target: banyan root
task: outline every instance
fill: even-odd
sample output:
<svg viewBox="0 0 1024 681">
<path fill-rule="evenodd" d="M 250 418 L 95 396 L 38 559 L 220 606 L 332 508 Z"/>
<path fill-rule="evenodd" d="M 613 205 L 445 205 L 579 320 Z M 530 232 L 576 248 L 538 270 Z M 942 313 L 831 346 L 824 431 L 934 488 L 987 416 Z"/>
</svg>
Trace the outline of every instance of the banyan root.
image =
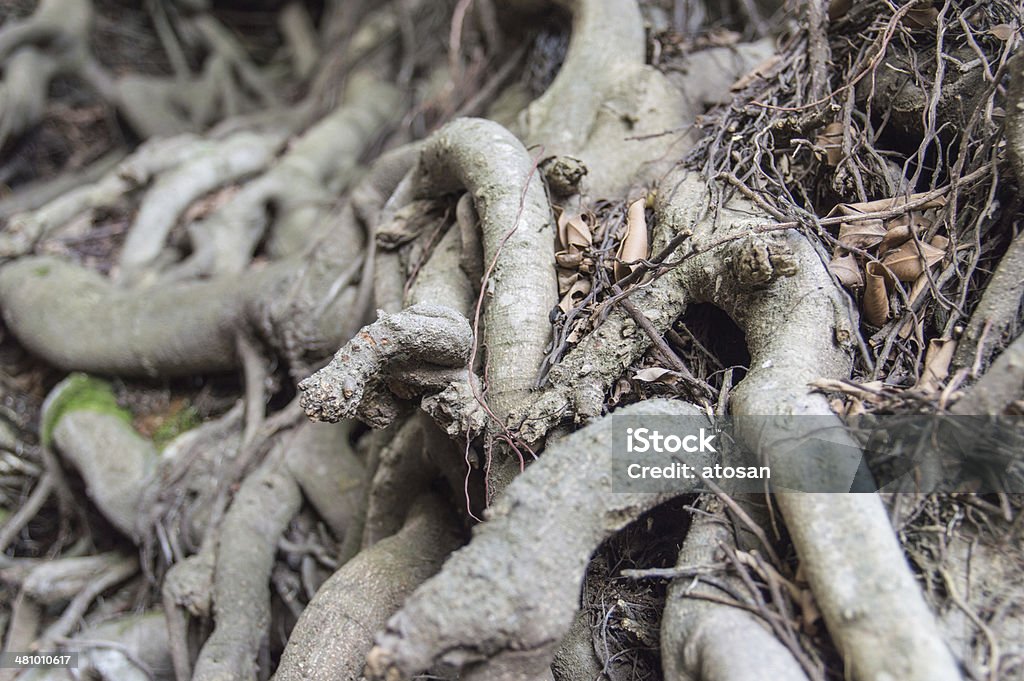
<svg viewBox="0 0 1024 681">
<path fill-rule="evenodd" d="M 488 401 L 502 422 L 509 411 L 529 398 L 529 389 L 544 357 L 551 333 L 547 315 L 557 302 L 557 280 L 552 246 L 555 237 L 554 223 L 541 178 L 534 160 L 520 142 L 499 124 L 479 119 L 460 119 L 446 125 L 427 141 L 414 174 L 417 197 L 427 197 L 464 189 L 470 194 L 480 221 L 486 281 L 480 283 L 489 293 L 483 317 L 484 331 L 481 341 L 487 352 Z"/>
<path fill-rule="evenodd" d="M 299 426 L 286 455 L 286 465 L 301 489 L 305 498 L 338 540 L 342 543 L 337 561 L 344 562 L 354 555 L 360 545 L 366 508 L 367 469 L 363 461 L 353 452 L 348 440 L 354 421 L 335 424 L 306 423 Z"/>
<path fill-rule="evenodd" d="M 1019 312 L 1024 301 L 1024 236 L 1018 233 L 1000 261 L 964 331 L 959 340 L 953 359 L 954 366 L 969 368 L 973 372 L 986 367 L 1006 336 L 1022 329 Z"/>
<path fill-rule="evenodd" d="M 999 415 L 1004 413 L 1014 401 L 1024 400 L 1024 333 L 1008 346 L 996 360 L 982 378 L 978 380 L 952 408 L 952 413 L 963 415 Z"/>
<path fill-rule="evenodd" d="M 465 189 L 471 198 L 480 224 L 486 282 L 478 282 L 489 291 L 483 317 L 483 335 L 475 341 L 477 348 L 487 347 L 487 407 L 501 428 L 509 414 L 530 402 L 533 381 L 546 353 L 551 329 L 546 316 L 557 301 L 557 285 L 553 251 L 554 224 L 541 178 L 534 160 L 518 140 L 497 123 L 476 119 L 459 119 L 443 127 L 424 143 L 418 162 L 397 190 L 410 198 L 435 196 Z M 457 308 L 465 307 L 465 289 L 461 284 L 444 283 L 439 289 L 452 299 L 438 302 L 456 306 L 430 311 L 431 330 L 442 319 L 446 320 L 446 347 L 428 348 L 442 327 L 424 334 L 416 326 L 427 322 L 410 315 L 426 307 L 421 303 L 394 315 L 386 315 L 360 333 L 336 355 L 330 366 L 300 384 L 304 406 L 312 418 L 327 420 L 356 416 L 374 427 L 388 426 L 400 413 L 396 398 L 422 395 L 429 386 L 435 394 L 448 387 L 460 395 L 462 404 L 451 409 L 465 420 L 482 395 L 471 374 L 451 370 L 465 367 L 474 349 L 473 331 Z M 406 372 L 404 377 L 394 369 L 418 359 L 428 364 L 427 371 Z M 384 266 L 393 266 L 394 255 L 386 254 L 377 258 L 379 277 Z M 433 369 L 437 364 L 446 370 L 448 380 L 439 383 Z M 491 485 L 493 491 L 501 489 L 512 476 L 502 473 L 502 481 Z M 402 346 L 389 336 L 400 332 L 409 339 Z M 440 256 L 449 252 L 450 245 L 442 239 Z M 384 332 L 389 344 L 379 343 L 376 336 Z M 490 471 L 506 471 L 496 464 Z"/>
<path fill-rule="evenodd" d="M 128 157 L 100 177 L 59 195 L 37 208 L 13 214 L 0 236 L 0 256 L 13 257 L 28 254 L 39 240 L 55 234 L 73 220 L 83 215 L 91 218 L 95 212 L 115 207 L 130 191 L 146 186 L 161 173 L 172 172 L 206 148 L 196 135 L 183 134 L 174 137 L 149 141 L 141 145 Z"/>
<path fill-rule="evenodd" d="M 774 452 L 788 438 L 807 438 L 821 422 L 806 417 L 835 420 L 837 431 L 842 428 L 823 395 L 812 393 L 807 385 L 816 377 L 846 377 L 850 367 L 849 347 L 851 322 L 846 303 L 808 240 L 796 232 L 786 232 L 767 239 L 753 235 L 735 245 L 730 258 L 717 253 L 695 256 L 677 269 L 686 289 L 695 299 L 720 305 L 745 333 L 751 357 L 750 371 L 732 393 L 733 416 L 771 416 L 765 427 L 736 428 L 739 439 L 752 451 Z M 854 678 L 868 681 L 891 675 L 904 679 L 955 680 L 962 678 L 913 577 L 879 497 L 873 494 L 830 493 L 778 492 L 776 499 L 823 617 Z M 706 183 L 693 176 L 675 172 L 661 184 L 659 219 L 693 231 L 696 243 L 771 222 L 747 201 L 738 199 L 719 209 L 718 221 L 710 219 Z M 857 450 L 853 442 L 834 450 L 823 444 L 812 451 L 813 461 L 780 457 L 771 464 L 806 484 L 823 484 L 816 476 L 821 473 L 826 481 L 854 481 L 860 458 L 849 455 Z"/>
<path fill-rule="evenodd" d="M 587 171 L 584 184 L 586 193 L 598 197 L 620 197 L 631 187 L 655 178 L 671 163 L 676 154 L 666 152 L 666 134 L 688 125 L 696 111 L 690 111 L 683 94 L 658 70 L 646 64 L 646 41 L 642 16 L 637 3 L 615 0 L 563 0 L 559 3 L 573 12 L 573 28 L 567 56 L 552 85 L 526 109 L 522 126 L 524 139 L 531 145 L 542 145 L 545 156 L 558 155 L 581 159 Z"/>
<path fill-rule="evenodd" d="M 369 485 L 362 545 L 368 547 L 393 534 L 400 529 L 413 501 L 430 488 L 438 478 L 447 478 L 448 485 L 458 499 L 464 495 L 463 452 L 445 433 L 441 432 L 425 413 L 419 412 L 412 415 L 397 427 L 393 437 L 380 449 L 374 473 Z"/>
<path fill-rule="evenodd" d="M 373 642 L 373 635 L 415 587 L 437 571 L 448 554 L 462 542 L 453 517 L 443 502 L 431 495 L 423 495 L 414 503 L 402 529 L 397 533 L 360 552 L 325 582 L 305 609 L 290 637 L 274 679 L 278 681 L 322 681 L 360 678 L 367 653 Z"/>
<path fill-rule="evenodd" d="M 75 677 L 70 670 L 59 668 L 35 668 L 19 677 L 20 681 L 71 681 L 77 678 L 87 678 L 105 681 L 168 681 L 172 678 L 166 628 L 162 614 L 157 611 L 123 616 L 107 622 L 86 628 L 63 644 L 62 650 L 79 654 Z"/>
<path fill-rule="evenodd" d="M 39 121 L 44 112 L 48 87 L 51 80 L 59 74 L 95 70 L 96 65 L 88 51 L 88 37 L 93 18 L 93 8 L 90 0 L 42 0 L 31 17 L 6 23 L 0 31 L 0 59 L 3 63 L 4 80 L 0 84 L 0 148 L 5 147 L 9 140 L 22 134 Z"/>
<path fill-rule="evenodd" d="M 669 587 L 661 627 L 662 667 L 666 681 L 754 681 L 767 678 L 783 681 L 808 681 L 806 675 L 793 655 L 757 617 L 740 607 L 720 603 L 731 597 L 719 584 L 724 581 L 733 592 L 750 597 L 741 579 L 716 573 L 714 581 L 702 580 L 700 576 L 677 577 Z M 735 549 L 732 526 L 720 501 L 712 497 L 707 500 L 695 515 L 678 558 L 677 567 L 699 569 L 727 562 L 723 547 Z M 718 600 L 703 600 L 702 595 Z"/>
<path fill-rule="evenodd" d="M 270 625 L 270 576 L 276 555 L 278 542 L 291 519 L 298 511 L 301 501 L 300 489 L 285 464 L 286 449 L 280 444 L 275 447 L 256 471 L 246 477 L 220 527 L 213 587 L 213 602 L 216 627 L 202 648 L 192 678 L 196 681 L 219 681 L 225 679 L 255 679 L 259 648 Z"/>
<path fill-rule="evenodd" d="M 162 174 L 152 185 L 140 205 L 119 260 L 119 276 L 122 281 L 133 282 L 144 274 L 154 263 L 162 251 L 166 237 L 188 207 L 198 198 L 218 188 L 260 171 L 269 164 L 284 141 L 284 135 L 270 131 L 251 132 L 242 131 L 221 140 L 202 143 L 197 141 L 194 153 L 188 160 L 173 170 Z"/>
<path fill-rule="evenodd" d="M 469 358 L 472 333 L 468 323 L 461 314 L 442 305 L 420 304 L 392 315 L 381 312 L 378 320 L 362 330 L 339 352 L 328 366 L 299 384 L 302 395 L 302 405 L 311 418 L 330 422 L 357 416 L 374 427 L 386 427 L 397 415 L 388 387 L 402 380 L 403 369 L 416 369 L 416 374 L 427 379 L 431 373 L 439 373 L 438 388 L 448 383 L 458 369 L 464 367 Z"/>
<path fill-rule="evenodd" d="M 549 446 L 543 456 L 512 482 L 488 513 L 486 522 L 478 527 L 470 544 L 451 556 L 440 573 L 414 592 L 381 633 L 367 660 L 370 677 L 390 680 L 407 678 L 438 665 L 447 672 L 461 670 L 463 680 L 504 681 L 534 679 L 546 671 L 563 636 L 568 632 L 579 604 L 578 596 L 590 556 L 604 539 L 671 495 L 613 492 L 611 487 L 612 421 L 607 417 Z M 700 415 L 699 409 L 678 401 L 650 400 L 615 413 L 622 414 Z M 449 604 L 453 592 L 471 606 L 452 609 Z"/>
<path fill-rule="evenodd" d="M 6 324 L 23 344 L 56 366 L 74 370 L 123 375 L 183 375 L 236 368 L 237 333 L 245 333 L 267 341 L 296 363 L 297 372 L 337 348 L 352 329 L 335 321 L 351 309 L 355 296 L 354 287 L 343 281 L 338 291 L 339 275 L 355 265 L 364 240 L 354 210 L 344 210 L 337 224 L 327 223 L 332 232 L 302 254 L 291 255 L 266 267 L 208 281 L 164 285 L 142 290 L 121 289 L 92 271 L 50 258 L 25 258 L 0 266 L 0 303 Z M 0 241 L 0 254 L 22 254 L 43 235 L 68 222 L 78 212 L 109 206 L 131 188 L 144 185 L 163 171 L 186 163 L 194 150 L 195 139 L 186 136 L 144 146 L 98 184 L 82 188 L 34 212 L 14 217 Z M 395 153 L 370 171 L 353 191 L 364 208 L 394 188 L 393 165 L 407 163 L 402 153 Z M 323 126 L 347 145 L 352 135 L 340 135 L 338 126 L 346 120 L 356 126 L 356 136 L 370 136 L 364 115 L 352 113 Z M 309 140 L 311 164 L 322 164 L 324 150 L 338 147 L 315 145 Z M 297 151 L 286 157 L 301 167 L 306 157 Z"/>
<path fill-rule="evenodd" d="M 89 496 L 108 520 L 127 536 L 138 539 L 136 524 L 140 502 L 146 486 L 158 466 L 158 455 L 152 443 L 137 434 L 128 421 L 126 412 L 120 411 L 109 388 L 101 382 L 79 374 L 70 377 L 52 391 L 44 407 L 44 440 L 52 436 L 53 442 L 64 458 L 70 462 L 83 478 Z"/>
<path fill-rule="evenodd" d="M 339 107 L 293 141 L 286 152 L 262 175 L 245 184 L 232 198 L 206 218 L 189 226 L 195 253 L 176 267 L 173 277 L 180 278 L 202 274 L 236 274 L 245 268 L 260 241 L 266 237 L 268 252 L 277 259 L 300 254 L 317 235 L 333 198 L 351 182 L 360 155 L 379 131 L 396 121 L 401 112 L 399 92 L 394 86 L 366 73 L 351 75 L 345 98 Z M 268 226 L 268 215 L 275 214 L 274 224 Z"/>
</svg>

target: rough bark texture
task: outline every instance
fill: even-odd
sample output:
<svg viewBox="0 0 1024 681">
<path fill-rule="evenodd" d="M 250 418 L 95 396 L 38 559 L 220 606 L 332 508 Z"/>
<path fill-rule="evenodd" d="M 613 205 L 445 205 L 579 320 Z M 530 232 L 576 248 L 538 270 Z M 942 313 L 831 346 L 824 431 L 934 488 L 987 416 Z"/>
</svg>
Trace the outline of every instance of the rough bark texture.
<svg viewBox="0 0 1024 681">
<path fill-rule="evenodd" d="M 908 679 L 961 679 L 958 667 L 942 638 L 901 550 L 878 495 L 783 492 L 775 495 L 806 574 L 831 634 L 844 654 L 854 679 L 874 680 L 892 674 Z M 748 237 L 737 257 L 752 245 L 761 256 L 704 260 L 699 256 L 680 268 L 696 298 L 711 301 L 726 310 L 745 333 L 751 357 L 751 370 L 733 392 L 733 415 L 814 416 L 836 419 L 823 395 L 812 393 L 807 385 L 815 377 L 845 377 L 849 371 L 850 318 L 843 295 L 829 277 L 824 264 L 803 235 L 789 231 L 776 240 Z M 708 220 L 705 184 L 695 178 L 670 177 L 663 184 L 661 218 L 704 238 L 715 222 Z M 854 442 L 831 451 L 825 445 L 815 451 L 818 465 L 808 467 L 807 461 L 772 460 L 772 466 L 798 480 L 821 471 L 828 480 L 845 479 L 853 482 L 859 463 Z M 739 437 L 751 451 L 770 451 L 789 438 L 807 437 L 811 422 L 795 419 L 772 419 L 770 428 L 739 430 Z M 720 216 L 726 231 L 740 230 L 755 221 L 768 222 L 755 207 L 739 199 Z M 764 288 L 744 291 L 744 282 L 779 269 L 784 264 L 783 275 Z"/>
<path fill-rule="evenodd" d="M 367 661 L 372 678 L 389 679 L 408 678 L 437 664 L 450 671 L 460 670 L 463 679 L 497 681 L 528 680 L 542 674 L 550 665 L 560 640 L 568 632 L 579 604 L 578 595 L 591 554 L 603 540 L 646 511 L 674 495 L 615 493 L 611 486 L 612 454 L 612 420 L 607 417 L 549 446 L 543 457 L 510 484 L 498 502 L 487 511 L 487 522 L 477 527 L 470 545 L 452 555 L 440 573 L 417 590 L 387 625 Z M 626 414 L 699 415 L 701 411 L 685 403 L 651 399 L 616 413 Z M 452 610 L 436 607 L 452 592 L 462 593 L 476 607 Z"/>
<path fill-rule="evenodd" d="M 374 634 L 414 588 L 437 571 L 446 557 L 461 541 L 447 509 L 435 498 L 426 495 L 417 501 L 401 531 L 363 551 L 334 574 L 320 589 L 307 607 L 292 633 L 275 677 L 276 681 L 324 681 L 336 679 L 357 679 L 361 676 L 366 655 L 372 644 Z"/>
<path fill-rule="evenodd" d="M 279 539 L 302 502 L 299 487 L 287 470 L 284 449 L 274 450 L 254 473 L 246 478 L 221 525 L 213 585 L 214 612 L 216 627 L 202 648 L 192 678 L 198 681 L 256 680 L 258 652 L 268 629 L 270 620 L 270 578 Z"/>
<path fill-rule="evenodd" d="M 527 398 L 551 337 L 547 314 L 558 301 L 553 249 L 555 238 L 554 224 L 541 177 L 534 160 L 520 142 L 501 126 L 487 120 L 461 119 L 446 126 L 427 142 L 414 175 L 418 196 L 430 196 L 464 189 L 471 195 L 481 226 L 485 273 L 490 270 L 490 280 L 481 283 L 488 293 L 483 321 L 484 337 L 476 341 L 486 350 L 488 369 L 488 400 L 500 420 Z"/>
<path fill-rule="evenodd" d="M 767 678 L 780 680 L 804 681 L 808 678 L 794 657 L 756 616 L 740 608 L 700 599 L 702 595 L 719 599 L 728 598 L 723 590 L 696 577 L 682 577 L 674 579 L 669 589 L 661 625 L 662 664 L 666 681 L 754 681 Z M 677 562 L 677 567 L 705 568 L 725 561 L 723 546 L 735 549 L 733 530 L 720 501 L 712 498 L 700 506 L 700 512 L 695 515 Z M 720 579 L 745 598 L 750 596 L 742 581 L 735 576 L 719 575 Z"/>
</svg>

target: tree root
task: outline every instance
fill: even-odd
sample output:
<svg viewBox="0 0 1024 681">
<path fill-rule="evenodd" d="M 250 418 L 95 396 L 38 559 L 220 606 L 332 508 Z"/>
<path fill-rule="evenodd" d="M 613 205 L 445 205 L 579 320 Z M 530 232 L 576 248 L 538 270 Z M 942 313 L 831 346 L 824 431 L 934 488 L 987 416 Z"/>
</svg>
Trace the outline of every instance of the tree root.
<svg viewBox="0 0 1024 681">
<path fill-rule="evenodd" d="M 223 206 L 205 219 L 189 226 L 195 254 L 178 266 L 172 276 L 179 279 L 202 275 L 236 274 L 244 269 L 260 241 L 266 237 L 268 252 L 277 259 L 301 253 L 318 235 L 317 230 L 325 218 L 333 196 L 345 189 L 352 179 L 360 155 L 381 129 L 395 122 L 402 111 L 398 89 L 364 72 L 351 76 L 344 103 L 291 143 L 287 152 L 263 175 L 247 184 Z M 274 224 L 268 229 L 268 214 L 271 208 L 275 215 Z"/>
<path fill-rule="evenodd" d="M 172 171 L 161 174 L 153 184 L 142 201 L 119 260 L 119 280 L 131 283 L 138 279 L 146 269 L 152 266 L 163 249 L 166 237 L 188 207 L 198 198 L 216 189 L 263 170 L 273 159 L 278 149 L 284 143 L 284 136 L 270 132 L 255 133 L 244 131 L 230 136 L 223 140 L 206 143 L 197 142 L 197 147 L 190 158 Z"/>
<path fill-rule="evenodd" d="M 354 454 L 348 440 L 354 422 L 347 422 L 339 425 L 315 424 L 303 424 L 299 426 L 286 455 L 286 463 L 289 471 L 298 484 L 307 500 L 334 535 L 342 544 L 338 561 L 343 564 L 358 551 L 363 533 L 362 529 L 366 512 L 366 488 L 368 474 L 364 462 Z"/>
<path fill-rule="evenodd" d="M 0 86 L 0 148 L 6 147 L 8 142 L 24 133 L 41 119 L 45 110 L 47 92 L 50 81 L 61 73 L 78 72 L 90 66 L 95 67 L 86 47 L 93 17 L 93 9 L 90 0 L 43 0 L 29 18 L 19 21 L 12 21 L 0 30 L 0 60 L 4 60 L 4 79 Z"/>
<path fill-rule="evenodd" d="M 60 641 L 66 652 L 78 652 L 79 658 L 77 673 L 86 678 L 95 678 L 104 681 L 168 681 L 172 678 L 166 626 L 162 614 L 156 611 L 124 616 L 102 624 L 86 628 L 72 638 Z M 71 681 L 74 677 L 67 670 L 59 669 L 48 670 L 37 668 L 20 677 L 24 681 Z"/>
<path fill-rule="evenodd" d="M 549 446 L 544 456 L 513 481 L 487 513 L 487 522 L 479 526 L 470 545 L 450 557 L 439 575 L 419 587 L 388 624 L 367 660 L 371 678 L 392 680 L 408 677 L 439 664 L 446 670 L 461 670 L 463 680 L 487 679 L 493 681 L 534 679 L 546 670 L 579 605 L 578 595 L 590 556 L 602 541 L 650 508 L 674 495 L 615 493 L 610 486 L 612 421 L 605 418 Z M 681 402 L 650 400 L 615 413 L 622 414 L 700 415 L 700 410 Z M 457 592 L 474 607 L 453 609 L 443 605 Z"/>
<path fill-rule="evenodd" d="M 198 681 L 212 681 L 228 679 L 256 679 L 257 654 L 270 624 L 270 578 L 279 540 L 291 519 L 298 512 L 301 501 L 300 488 L 286 469 L 286 446 L 278 445 L 254 473 L 246 477 L 220 527 L 213 587 L 213 602 L 216 627 L 200 652 L 192 678 Z"/>
<path fill-rule="evenodd" d="M 108 520 L 127 536 L 138 539 L 136 524 L 139 506 L 145 486 L 157 468 L 157 454 L 152 444 L 138 435 L 125 420 L 113 415 L 82 410 L 69 413 L 61 417 L 54 429 L 54 441 L 61 453 L 75 468 L 85 481 L 87 493 Z"/>
<path fill-rule="evenodd" d="M 808 678 L 792 654 L 755 616 L 743 609 L 701 599 L 701 596 L 726 597 L 718 580 L 746 598 L 750 595 L 741 579 L 719 575 L 714 583 L 704 581 L 697 576 L 676 578 L 669 588 L 661 626 L 662 665 L 666 681 L 752 681 L 765 678 L 804 681 Z M 699 569 L 725 561 L 723 546 L 735 549 L 732 527 L 719 500 L 710 498 L 695 516 L 680 552 L 677 567 Z"/>
<path fill-rule="evenodd" d="M 660 72 L 646 64 L 646 41 L 642 17 L 637 3 L 614 0 L 560 0 L 560 4 L 572 11 L 573 29 L 567 56 L 552 85 L 528 107 L 521 122 L 523 138 L 531 145 L 542 144 L 545 156 L 567 156 L 581 159 L 586 168 L 586 194 L 602 198 L 621 198 L 629 188 L 650 181 L 672 165 L 673 154 L 665 152 L 666 141 L 663 135 L 688 125 L 697 112 L 689 109 L 683 96 Z"/>
<path fill-rule="evenodd" d="M 970 369 L 972 374 L 986 367 L 1006 336 L 1012 336 L 1022 328 L 1020 311 L 1024 297 L 1024 236 L 1018 234 L 1000 261 L 965 329 L 959 340 L 953 359 L 953 366 Z"/>
<path fill-rule="evenodd" d="M 380 449 L 375 471 L 369 487 L 362 547 L 368 547 L 393 534 L 400 529 L 413 501 L 429 490 L 435 479 L 447 475 L 450 488 L 457 498 L 463 495 L 463 481 L 454 463 L 462 458 L 456 455 L 454 443 L 444 436 L 425 414 L 421 412 L 412 415 L 399 425 L 390 441 Z"/>
<path fill-rule="evenodd" d="M 951 409 L 952 413 L 962 415 L 1002 415 L 1013 402 L 1024 399 L 1024 333 L 1008 346 L 994 362 L 988 370 Z"/>
<path fill-rule="evenodd" d="M 441 305 L 420 304 L 392 315 L 381 312 L 378 321 L 366 327 L 342 348 L 328 366 L 299 384 L 302 395 L 302 406 L 311 418 L 328 422 L 357 417 L 375 427 L 381 428 L 389 425 L 397 415 L 397 408 L 385 385 L 402 380 L 403 371 L 417 366 L 417 375 L 427 376 L 433 372 L 441 372 L 438 388 L 451 381 L 453 371 L 466 365 L 470 353 L 471 331 L 464 317 L 455 311 Z"/>
<path fill-rule="evenodd" d="M 437 571 L 446 557 L 461 541 L 449 512 L 439 500 L 429 495 L 421 497 L 413 506 L 404 527 L 396 534 L 365 549 L 338 571 L 323 585 L 303 612 L 291 635 L 275 677 L 276 681 L 311 681 L 360 678 L 366 655 L 372 644 L 374 634 L 414 588 Z"/>
<path fill-rule="evenodd" d="M 119 289 L 95 272 L 50 258 L 23 258 L 0 268 L 0 297 L 5 322 L 19 340 L 53 365 L 71 370 L 124 375 L 179 375 L 230 369 L 236 366 L 235 341 L 237 330 L 250 326 L 246 311 L 284 279 L 295 274 L 295 263 L 283 262 L 238 277 L 141 291 Z"/>
<path fill-rule="evenodd" d="M 414 176 L 417 196 L 426 197 L 464 189 L 471 195 L 481 226 L 485 271 L 492 279 L 481 283 L 490 292 L 483 318 L 487 359 L 488 401 L 500 420 L 527 398 L 552 333 L 546 316 L 557 302 L 557 285 L 553 251 L 554 222 L 536 165 L 522 145 L 507 130 L 492 122 L 479 119 L 460 119 L 443 127 L 426 143 Z"/>
<path fill-rule="evenodd" d="M 150 141 L 140 146 L 129 156 L 99 178 L 58 196 L 40 207 L 12 215 L 0 237 L 0 257 L 16 257 L 28 254 L 41 239 L 55 234 L 73 220 L 85 217 L 91 220 L 95 213 L 115 207 L 133 190 L 146 185 L 161 173 L 169 172 L 187 162 L 204 145 L 195 135 L 181 135 L 176 137 Z"/>
<path fill-rule="evenodd" d="M 734 416 L 775 415 L 767 428 L 763 421 L 744 429 L 737 423 L 738 436 L 751 451 L 776 452 L 778 443 L 808 435 L 800 430 L 814 426 L 798 419 L 782 420 L 779 415 L 809 415 L 836 419 L 823 396 L 810 393 L 809 382 L 818 376 L 843 377 L 849 372 L 850 318 L 845 299 L 830 279 L 821 260 L 805 238 L 791 231 L 775 242 L 756 239 L 741 245 L 733 258 L 693 258 L 680 268 L 692 295 L 721 306 L 745 332 L 751 356 L 751 370 L 732 393 Z M 776 497 L 809 582 L 834 640 L 842 652 L 855 679 L 876 679 L 893 672 L 906 679 L 958 679 L 962 678 L 908 567 L 880 499 L 876 495 L 779 492 Z M 678 176 L 666 178 L 661 191 L 660 217 L 682 229 L 693 228 L 696 238 L 706 238 L 714 223 L 700 218 L 706 214 L 706 190 L 703 181 Z M 814 463 L 785 457 L 772 460 L 772 466 L 802 482 L 807 474 L 823 473 L 826 480 L 853 481 L 859 462 L 842 452 L 858 451 L 852 442 L 836 451 L 816 447 Z M 742 230 L 754 220 L 769 221 L 754 206 L 739 200 L 725 208 L 720 219 L 728 230 Z M 783 262 L 790 276 L 777 277 L 771 285 L 752 288 L 744 281 L 759 280 L 758 269 L 778 270 Z M 768 250 L 755 258 L 741 257 L 751 244 Z"/>
</svg>

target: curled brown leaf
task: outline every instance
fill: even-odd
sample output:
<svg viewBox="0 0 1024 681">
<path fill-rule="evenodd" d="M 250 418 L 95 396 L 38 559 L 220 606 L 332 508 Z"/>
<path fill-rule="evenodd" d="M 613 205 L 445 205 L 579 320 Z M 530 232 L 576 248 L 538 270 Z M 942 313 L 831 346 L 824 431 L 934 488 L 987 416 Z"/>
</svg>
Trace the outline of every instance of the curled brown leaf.
<svg viewBox="0 0 1024 681">
<path fill-rule="evenodd" d="M 867 264 L 865 268 L 865 288 L 862 306 L 865 318 L 869 323 L 875 326 L 881 326 L 889 319 L 890 309 L 884 268 L 880 263 L 873 261 Z"/>
<path fill-rule="evenodd" d="M 911 282 L 917 279 L 925 270 L 943 259 L 945 250 L 924 242 L 908 241 L 882 258 L 882 264 L 899 280 L 905 282 Z"/>
<path fill-rule="evenodd" d="M 648 233 L 645 213 L 646 199 L 642 198 L 631 203 L 627 211 L 626 232 L 618 250 L 614 267 L 614 277 L 616 281 L 628 275 L 639 266 L 628 264 L 648 257 L 649 253 Z"/>
<path fill-rule="evenodd" d="M 860 288 L 864 286 L 864 279 L 861 270 L 861 268 L 856 259 L 851 253 L 845 256 L 834 258 L 828 265 L 829 271 L 836 276 L 841 283 L 848 288 Z"/>
<path fill-rule="evenodd" d="M 839 243 L 844 246 L 861 249 L 869 249 L 882 242 L 887 232 L 881 220 L 866 220 L 841 224 L 838 239 Z"/>
</svg>

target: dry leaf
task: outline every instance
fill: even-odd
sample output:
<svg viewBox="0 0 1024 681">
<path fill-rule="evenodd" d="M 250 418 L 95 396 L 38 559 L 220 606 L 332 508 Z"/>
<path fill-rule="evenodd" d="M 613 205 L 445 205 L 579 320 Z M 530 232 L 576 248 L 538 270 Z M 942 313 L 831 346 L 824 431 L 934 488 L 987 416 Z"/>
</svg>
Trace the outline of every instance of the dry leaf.
<svg viewBox="0 0 1024 681">
<path fill-rule="evenodd" d="M 865 266 L 865 289 L 862 305 L 865 318 L 870 324 L 880 327 L 888 320 L 890 313 L 888 295 L 885 280 L 884 268 L 877 262 L 872 261 Z"/>
<path fill-rule="evenodd" d="M 205 218 L 232 199 L 242 188 L 238 185 L 231 185 L 206 195 L 192 203 L 185 211 L 182 217 L 182 222 L 187 225 Z"/>
<path fill-rule="evenodd" d="M 918 193 L 907 196 L 901 196 L 864 202 L 838 204 L 829 212 L 828 217 L 847 216 L 851 218 L 848 222 L 858 222 L 857 217 L 865 214 L 889 211 L 920 200 L 925 193 Z M 932 208 L 938 208 L 946 205 L 946 199 L 942 197 L 937 197 L 914 207 L 913 211 L 922 211 Z"/>
<path fill-rule="evenodd" d="M 949 368 L 957 343 L 951 339 L 933 339 L 929 343 L 925 356 L 922 374 L 915 387 L 924 391 L 929 392 L 937 390 L 941 382 L 949 376 Z"/>
<path fill-rule="evenodd" d="M 884 254 L 891 250 L 900 246 L 906 242 L 911 238 L 911 226 L 908 220 L 902 223 L 893 222 L 878 245 L 878 253 Z"/>
<path fill-rule="evenodd" d="M 581 278 L 577 278 L 572 284 L 560 301 L 558 305 L 563 312 L 567 313 L 578 305 L 580 301 L 590 293 L 592 286 L 590 279 Z"/>
<path fill-rule="evenodd" d="M 648 257 L 648 236 L 645 211 L 645 199 L 638 199 L 629 206 L 627 214 L 627 223 L 626 232 L 616 256 L 617 260 L 614 265 L 614 279 L 618 281 L 629 274 L 639 266 L 626 264 Z"/>
<path fill-rule="evenodd" d="M 853 255 L 851 254 L 845 256 L 833 259 L 828 265 L 829 271 L 836 276 L 842 284 L 848 288 L 858 288 L 863 287 L 864 281 L 860 267 Z"/>
<path fill-rule="evenodd" d="M 1013 36 L 1015 29 L 1011 25 L 1003 23 L 992 27 L 988 31 L 989 34 L 1004 42 L 1008 42 Z"/>
<path fill-rule="evenodd" d="M 634 379 L 644 382 L 655 382 L 661 380 L 666 377 L 673 377 L 675 373 L 668 369 L 660 367 L 652 367 L 637 371 L 633 376 Z"/>
<path fill-rule="evenodd" d="M 591 229 L 582 215 L 563 210 L 558 218 L 558 232 L 559 240 L 563 250 L 570 252 L 579 251 L 591 246 L 592 242 Z"/>
<path fill-rule="evenodd" d="M 827 125 L 821 133 L 816 137 L 815 144 L 825 150 L 826 162 L 829 166 L 836 166 L 842 159 L 842 145 L 844 125 L 839 122 L 834 122 Z"/>
<path fill-rule="evenodd" d="M 555 254 L 556 262 L 560 267 L 570 269 L 575 269 L 579 267 L 583 259 L 583 255 L 579 252 L 561 251 Z"/>
<path fill-rule="evenodd" d="M 911 282 L 917 279 L 925 269 L 941 261 L 945 254 L 944 250 L 923 242 L 908 241 L 897 249 L 891 252 L 882 259 L 882 264 L 899 280 L 905 282 Z"/>
<path fill-rule="evenodd" d="M 559 268 L 557 271 L 557 278 L 559 293 L 563 295 L 581 278 L 581 274 L 575 271 Z"/>
<path fill-rule="evenodd" d="M 866 220 L 861 222 L 844 223 L 840 225 L 838 240 L 841 245 L 861 249 L 869 249 L 882 242 L 887 232 L 881 220 Z"/>
</svg>

